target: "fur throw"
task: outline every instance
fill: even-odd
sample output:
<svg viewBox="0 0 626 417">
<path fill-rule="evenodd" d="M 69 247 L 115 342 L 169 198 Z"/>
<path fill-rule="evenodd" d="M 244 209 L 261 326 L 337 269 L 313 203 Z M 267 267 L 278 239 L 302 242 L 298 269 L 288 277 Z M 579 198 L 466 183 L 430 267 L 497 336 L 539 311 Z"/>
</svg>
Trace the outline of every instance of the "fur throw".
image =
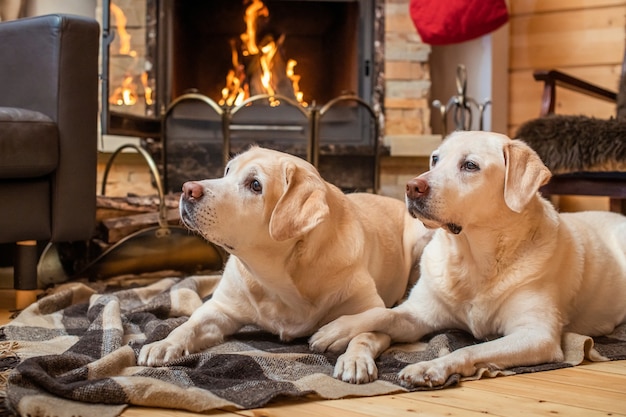
<svg viewBox="0 0 626 417">
<path fill-rule="evenodd" d="M 621 122 L 612 118 L 607 120 L 581 116 L 550 115 L 529 121 L 520 126 L 515 137 L 524 141 L 536 151 L 553 174 L 559 174 L 586 171 L 604 172 L 615 171 L 626 171 L 626 122 Z"/>
</svg>

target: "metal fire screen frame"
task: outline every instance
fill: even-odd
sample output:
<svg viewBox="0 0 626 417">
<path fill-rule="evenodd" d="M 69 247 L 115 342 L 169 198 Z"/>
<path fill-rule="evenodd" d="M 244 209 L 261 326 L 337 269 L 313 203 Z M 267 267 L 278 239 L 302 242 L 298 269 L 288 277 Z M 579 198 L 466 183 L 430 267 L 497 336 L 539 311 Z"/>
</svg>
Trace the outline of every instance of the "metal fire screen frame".
<svg viewBox="0 0 626 417">
<path fill-rule="evenodd" d="M 371 117 L 374 128 L 371 147 L 374 167 L 373 172 L 372 185 L 373 191 L 377 192 L 379 185 L 379 164 L 380 154 L 379 139 L 380 133 L 379 116 L 373 108 L 363 99 L 355 95 L 347 94 L 336 97 L 320 108 L 304 108 L 296 101 L 290 98 L 278 95 L 260 94 L 247 99 L 237 106 L 231 107 L 223 107 L 207 96 L 197 93 L 189 93 L 180 96 L 169 105 L 162 116 L 162 128 L 161 135 L 163 146 L 162 153 L 164 182 L 167 190 L 168 187 L 168 147 L 167 119 L 180 104 L 187 101 L 199 101 L 207 105 L 221 119 L 221 131 L 223 139 L 222 148 L 222 166 L 224 167 L 233 155 L 231 143 L 232 132 L 236 130 L 250 128 L 250 126 L 233 124 L 233 116 L 243 109 L 257 102 L 268 100 L 276 100 L 287 103 L 300 111 L 307 121 L 309 133 L 306 138 L 306 160 L 317 168 L 319 167 L 320 153 L 320 126 L 324 116 L 328 114 L 330 110 L 345 102 L 351 102 L 366 109 Z M 294 126 L 254 125 L 254 129 L 264 130 L 289 129 Z"/>
</svg>

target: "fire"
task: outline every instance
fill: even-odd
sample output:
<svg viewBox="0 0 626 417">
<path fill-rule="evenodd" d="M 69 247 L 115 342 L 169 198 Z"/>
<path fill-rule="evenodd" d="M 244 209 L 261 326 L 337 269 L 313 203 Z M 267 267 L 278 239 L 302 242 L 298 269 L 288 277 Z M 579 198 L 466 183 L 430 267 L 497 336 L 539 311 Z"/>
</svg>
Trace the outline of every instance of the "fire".
<svg viewBox="0 0 626 417">
<path fill-rule="evenodd" d="M 287 72 L 286 70 L 287 77 L 291 80 L 295 96 L 298 102 L 302 103 L 306 108 L 307 104 L 303 102 L 303 92 L 299 88 L 299 82 L 301 77 L 294 72 L 294 68 L 297 64 L 297 61 L 293 60 L 294 59 L 289 59 L 287 63 Z"/>
<path fill-rule="evenodd" d="M 259 62 L 261 66 L 262 72 L 261 78 L 261 82 L 267 93 L 271 95 L 275 95 L 276 93 L 272 85 L 272 75 L 273 59 L 277 51 L 276 43 L 274 41 L 270 41 L 260 49 L 262 53 L 259 57 Z"/>
<path fill-rule="evenodd" d="M 132 51 L 130 48 L 131 42 L 131 35 L 126 31 L 127 20 L 121 8 L 111 2 L 110 7 L 111 12 L 115 17 L 117 31 L 117 35 L 119 38 L 119 54 L 123 55 L 136 56 L 136 51 Z"/>
<path fill-rule="evenodd" d="M 136 104 L 138 98 L 136 85 L 133 81 L 133 76 L 126 76 L 121 86 L 116 88 L 109 98 L 109 103 L 114 104 L 120 106 L 125 105 L 130 106 Z"/>
<path fill-rule="evenodd" d="M 264 93 L 272 96 L 279 94 L 288 96 L 292 95 L 302 105 L 306 107 L 307 103 L 303 101 L 303 94 L 299 88 L 300 76 L 295 74 L 294 69 L 298 62 L 290 58 L 286 63 L 282 58 L 279 50 L 285 39 L 284 33 L 277 41 L 270 35 L 265 36 L 261 41 L 257 42 L 260 19 L 269 17 L 269 10 L 261 0 L 243 0 L 250 3 L 244 12 L 245 32 L 240 35 L 242 60 L 235 40 L 231 41 L 232 68 L 226 76 L 226 84 L 222 91 L 222 98 L 218 104 L 231 106 L 240 104 L 244 100 L 253 95 Z M 278 101 L 274 99 L 270 104 L 279 105 Z"/>
<path fill-rule="evenodd" d="M 244 55 L 255 55 L 259 53 L 259 50 L 256 44 L 257 24 L 260 17 L 269 17 L 269 11 L 261 0 L 252 0 L 252 4 L 246 9 L 244 20 L 246 24 L 246 32 L 241 35 L 240 38 L 244 42 L 245 48 L 243 52 Z"/>
<path fill-rule="evenodd" d="M 131 34 L 126 30 L 127 24 L 127 19 L 122 9 L 111 1 L 110 6 L 110 10 L 114 17 L 117 31 L 116 36 L 119 40 L 119 45 L 118 54 L 127 56 L 133 58 L 121 84 L 111 94 L 109 98 L 109 103 L 120 106 L 131 106 L 137 104 L 139 95 L 138 90 L 138 84 L 132 74 L 136 74 L 135 68 L 137 64 L 137 52 L 131 49 Z M 146 104 L 150 105 L 152 102 L 152 89 L 148 84 L 148 74 L 144 70 L 139 78 L 144 91 L 143 94 Z"/>
<path fill-rule="evenodd" d="M 226 105 L 230 106 L 239 105 L 245 98 L 250 96 L 248 86 L 245 82 L 245 67 L 239 63 L 239 57 L 236 43 L 233 39 L 231 42 L 231 46 L 233 69 L 229 70 L 226 79 L 226 85 L 222 90 L 222 100 L 220 101 L 220 105 Z"/>
</svg>

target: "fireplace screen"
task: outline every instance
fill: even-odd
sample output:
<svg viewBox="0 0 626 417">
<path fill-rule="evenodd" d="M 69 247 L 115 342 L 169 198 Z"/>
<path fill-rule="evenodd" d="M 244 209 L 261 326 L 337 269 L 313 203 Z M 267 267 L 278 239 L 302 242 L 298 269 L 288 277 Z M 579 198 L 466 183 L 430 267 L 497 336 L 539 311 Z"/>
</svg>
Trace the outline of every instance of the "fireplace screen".
<svg viewBox="0 0 626 417">
<path fill-rule="evenodd" d="M 112 36 L 107 38 L 108 54 L 103 61 L 109 68 L 107 94 L 107 125 L 118 119 L 116 126 L 146 126 L 147 122 L 158 120 L 160 134 L 152 151 L 162 163 L 166 187 L 177 192 L 184 180 L 220 176 L 225 160 L 253 143 L 296 154 L 316 164 L 324 176 L 349 189 L 375 188 L 372 182 L 378 153 L 378 116 L 373 109 L 380 106 L 375 84 L 382 63 L 375 59 L 375 0 L 149 0 L 145 2 L 113 0 L 109 5 Z M 154 129 L 148 129 L 137 136 L 154 137 Z M 362 172 L 365 165 L 369 173 Z"/>
</svg>

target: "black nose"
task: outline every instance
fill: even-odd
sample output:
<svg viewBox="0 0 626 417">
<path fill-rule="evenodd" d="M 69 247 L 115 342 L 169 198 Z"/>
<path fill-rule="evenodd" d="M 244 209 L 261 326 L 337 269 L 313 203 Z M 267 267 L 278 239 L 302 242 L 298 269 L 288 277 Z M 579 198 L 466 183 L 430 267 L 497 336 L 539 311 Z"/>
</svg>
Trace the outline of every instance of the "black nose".
<svg viewBox="0 0 626 417">
<path fill-rule="evenodd" d="M 183 196 L 187 199 L 195 199 L 197 200 L 203 197 L 203 189 L 202 185 L 197 182 L 191 181 L 184 183 L 182 187 Z"/>
<path fill-rule="evenodd" d="M 406 194 L 409 199 L 415 199 L 426 196 L 428 194 L 429 188 L 427 181 L 419 177 L 415 177 L 407 182 L 406 189 Z"/>
</svg>

